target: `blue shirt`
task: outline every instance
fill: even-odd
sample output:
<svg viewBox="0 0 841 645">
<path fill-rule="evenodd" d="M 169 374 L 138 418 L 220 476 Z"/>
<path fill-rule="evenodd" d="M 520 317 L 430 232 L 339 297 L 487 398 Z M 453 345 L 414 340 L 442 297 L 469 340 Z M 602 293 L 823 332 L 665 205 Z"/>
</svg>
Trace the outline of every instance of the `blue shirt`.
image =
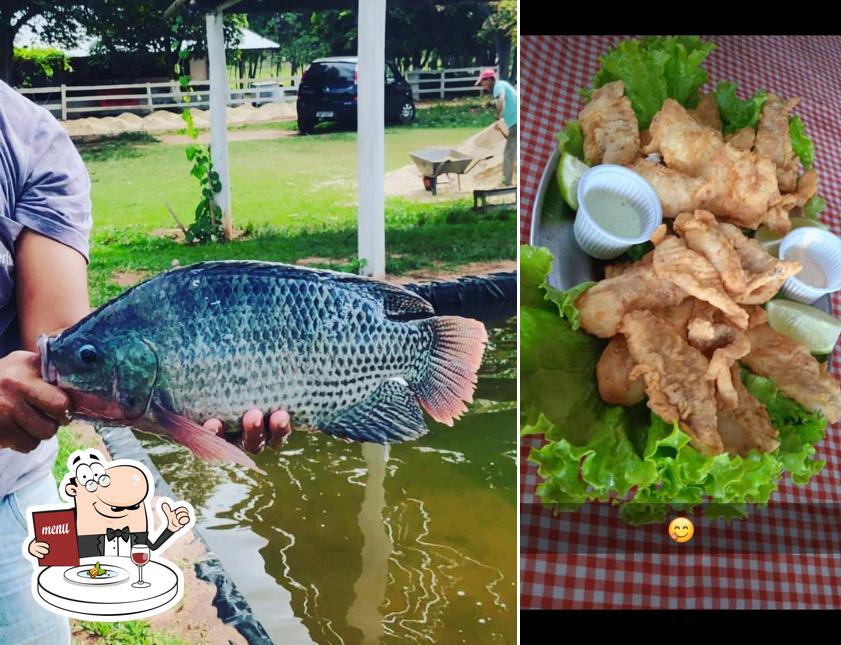
<svg viewBox="0 0 841 645">
<path fill-rule="evenodd" d="M 512 85 L 505 81 L 499 80 L 495 80 L 493 88 L 493 97 L 498 98 L 502 93 L 504 96 L 504 103 L 502 115 L 503 120 L 509 129 L 517 123 L 517 105 L 518 101 L 516 91 Z"/>
<path fill-rule="evenodd" d="M 89 175 L 75 147 L 57 120 L 46 110 L 34 104 L 0 81 L 0 357 L 21 348 L 15 294 L 15 242 L 25 227 L 75 249 L 88 260 L 90 231 L 92 226 Z M 40 444 L 34 451 L 24 454 L 8 449 L 0 449 L 0 499 L 49 472 L 57 450 L 57 442 L 54 438 Z"/>
</svg>

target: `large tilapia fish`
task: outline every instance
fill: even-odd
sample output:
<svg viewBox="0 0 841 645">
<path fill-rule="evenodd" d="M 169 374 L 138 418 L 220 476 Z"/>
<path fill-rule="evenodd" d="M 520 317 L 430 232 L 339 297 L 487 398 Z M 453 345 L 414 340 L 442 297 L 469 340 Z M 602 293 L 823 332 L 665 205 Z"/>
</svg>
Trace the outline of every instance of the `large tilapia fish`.
<svg viewBox="0 0 841 645">
<path fill-rule="evenodd" d="M 254 467 L 252 460 L 235 446 L 199 426 L 209 418 L 219 418 L 230 432 L 239 428 L 241 415 L 253 406 L 267 414 L 278 409 L 288 409 L 294 427 L 310 427 L 343 439 L 383 443 L 410 440 L 426 433 L 421 407 L 436 421 L 451 425 L 471 401 L 487 335 L 481 322 L 457 317 L 436 317 L 429 302 L 405 288 L 351 275 L 272 263 L 230 261 L 205 263 L 165 272 L 130 289 L 60 335 L 39 340 L 45 378 L 70 393 L 78 417 L 100 423 L 131 426 L 169 436 L 203 458 L 228 460 Z"/>
</svg>

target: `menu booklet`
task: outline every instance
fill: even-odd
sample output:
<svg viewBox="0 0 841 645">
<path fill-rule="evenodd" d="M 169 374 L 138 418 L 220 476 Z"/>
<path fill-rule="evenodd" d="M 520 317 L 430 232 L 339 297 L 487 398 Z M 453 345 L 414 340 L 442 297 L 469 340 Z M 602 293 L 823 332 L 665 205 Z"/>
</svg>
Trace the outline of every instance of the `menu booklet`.
<svg viewBox="0 0 841 645">
<path fill-rule="evenodd" d="M 72 509 L 58 510 L 33 512 L 33 520 L 36 541 L 49 543 L 49 553 L 38 561 L 41 566 L 80 566 L 78 550 L 75 517 Z"/>
</svg>

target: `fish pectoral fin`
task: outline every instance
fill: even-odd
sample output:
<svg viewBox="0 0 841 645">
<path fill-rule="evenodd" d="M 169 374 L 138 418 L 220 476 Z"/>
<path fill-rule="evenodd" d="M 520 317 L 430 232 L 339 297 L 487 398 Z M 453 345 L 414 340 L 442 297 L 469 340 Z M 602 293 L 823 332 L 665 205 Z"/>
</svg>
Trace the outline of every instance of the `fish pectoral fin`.
<svg viewBox="0 0 841 645">
<path fill-rule="evenodd" d="M 262 474 L 266 474 L 248 455 L 239 448 L 189 419 L 168 410 L 158 404 L 153 404 L 152 408 L 157 425 L 161 430 L 160 434 L 166 436 L 190 449 L 196 457 L 208 461 L 232 462 L 245 466 Z M 147 425 L 139 429 L 148 429 Z"/>
<path fill-rule="evenodd" d="M 363 442 L 388 443 L 412 440 L 424 434 L 428 431 L 423 418 L 422 412 L 415 395 L 408 386 L 397 381 L 391 380 L 383 383 L 371 396 L 357 404 L 346 409 L 325 423 L 316 424 L 323 432 L 339 438 Z"/>
</svg>

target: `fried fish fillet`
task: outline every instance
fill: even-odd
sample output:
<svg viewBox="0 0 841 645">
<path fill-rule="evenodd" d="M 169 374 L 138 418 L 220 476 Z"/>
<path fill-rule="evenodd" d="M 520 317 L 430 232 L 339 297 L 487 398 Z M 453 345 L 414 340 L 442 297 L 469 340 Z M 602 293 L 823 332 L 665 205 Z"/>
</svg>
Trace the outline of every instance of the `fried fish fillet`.
<svg viewBox="0 0 841 645">
<path fill-rule="evenodd" d="M 696 108 L 688 110 L 689 114 L 700 124 L 718 131 L 722 131 L 722 124 L 719 107 L 713 93 L 708 93 L 701 98 Z"/>
<path fill-rule="evenodd" d="M 662 308 L 648 309 L 651 313 L 665 321 L 670 323 L 683 338 L 687 338 L 687 329 L 689 322 L 694 316 L 695 307 L 699 304 L 707 304 L 690 296 L 678 305 L 669 307 Z"/>
<path fill-rule="evenodd" d="M 747 284 L 747 277 L 741 265 L 739 254 L 721 230 L 717 221 L 713 215 L 707 211 L 697 210 L 692 213 L 688 212 L 680 214 L 675 220 L 674 229 L 685 241 L 688 247 L 704 256 L 715 268 L 719 272 L 723 284 L 728 293 L 735 294 L 742 292 Z"/>
<path fill-rule="evenodd" d="M 616 277 L 632 269 L 644 266 L 651 266 L 653 262 L 653 251 L 650 251 L 637 261 L 621 262 L 605 265 L 605 278 L 609 278 Z"/>
<path fill-rule="evenodd" d="M 745 333 L 725 323 L 716 321 L 716 310 L 707 305 L 707 315 L 698 315 L 696 306 L 696 316 L 688 324 L 688 339 L 690 344 L 701 351 L 710 361 L 706 376 L 708 380 L 715 381 L 718 395 L 722 403 L 731 408 L 736 408 L 738 403 L 737 389 L 731 377 L 731 366 L 750 351 L 751 345 Z"/>
<path fill-rule="evenodd" d="M 664 420 L 670 423 L 677 421 L 682 429 L 691 437 L 693 446 L 704 455 L 719 455 L 724 449 L 717 427 L 717 418 L 714 388 L 712 382 L 704 379 L 709 363 L 701 352 L 693 347 L 667 322 L 646 311 L 631 311 L 623 317 L 620 330 L 625 336 L 630 354 L 636 365 L 630 373 L 630 378 L 643 377 L 648 398 L 648 407 Z"/>
<path fill-rule="evenodd" d="M 674 218 L 680 213 L 702 208 L 713 195 L 713 187 L 710 181 L 702 178 L 692 177 L 640 156 L 628 167 L 643 177 L 652 185 L 660 200 L 664 218 Z"/>
<path fill-rule="evenodd" d="M 736 304 L 723 285 L 719 272 L 705 257 L 689 248 L 683 240 L 674 236 L 668 236 L 655 247 L 653 266 L 656 275 L 664 281 L 672 282 L 687 293 L 720 309 L 737 328 L 746 329 L 748 322 L 748 314 Z"/>
<path fill-rule="evenodd" d="M 797 201 L 796 205 L 801 208 L 813 197 L 817 194 L 818 176 L 814 171 L 807 171 L 797 179 L 797 189 L 796 191 Z"/>
<path fill-rule="evenodd" d="M 801 98 L 793 98 L 785 101 L 776 94 L 769 93 L 761 114 L 756 133 L 755 151 L 768 158 L 774 163 L 780 192 L 789 193 L 795 191 L 796 187 L 798 164 L 798 159 L 792 147 L 789 125 L 789 112 L 799 104 Z"/>
<path fill-rule="evenodd" d="M 578 297 L 575 303 L 580 312 L 581 327 L 589 333 L 602 338 L 609 338 L 615 335 L 625 313 L 638 309 L 647 309 L 668 307 L 680 304 L 687 296 L 686 292 L 672 282 L 658 276 L 652 264 L 640 263 L 618 275 L 601 281 Z"/>
<path fill-rule="evenodd" d="M 638 153 L 640 145 L 639 125 L 629 99 L 624 96 L 624 84 L 622 80 L 609 83 L 593 91 L 591 101 L 579 112 L 579 120 L 584 136 L 584 150 L 586 158 L 593 164 L 608 163 L 625 165 L 631 163 Z"/>
<path fill-rule="evenodd" d="M 791 339 L 774 331 L 766 323 L 748 329 L 746 333 L 751 344 L 751 351 L 741 360 L 754 373 L 771 379 L 775 382 L 779 390 L 808 409 L 820 412 L 831 424 L 841 419 L 841 391 L 838 384 L 827 370 L 825 364 L 821 364 L 812 356 L 807 348 Z"/>
<path fill-rule="evenodd" d="M 713 194 L 705 204 L 706 209 L 739 225 L 754 229 L 765 223 L 775 231 L 786 232 L 790 227 L 787 210 L 783 206 L 773 162 L 767 157 L 738 149 L 724 142 L 721 132 L 701 125 L 691 117 L 681 105 L 672 99 L 667 99 L 652 121 L 650 128 L 652 143 L 644 149 L 644 153 L 659 152 L 668 167 L 694 177 L 701 177 L 712 181 Z"/>
<path fill-rule="evenodd" d="M 747 281 L 742 290 L 734 294 L 735 302 L 742 304 L 762 304 L 771 299 L 779 290 L 787 278 L 797 274 L 802 268 L 801 264 L 795 261 L 782 261 L 770 255 L 761 243 L 744 235 L 739 228 L 727 223 L 721 223 L 719 227 L 722 234 L 730 243 L 738 255 L 740 264 Z"/>
<path fill-rule="evenodd" d="M 739 150 L 750 152 L 755 143 L 756 133 L 753 127 L 747 126 L 725 136 L 725 142 Z"/>
<path fill-rule="evenodd" d="M 746 456 L 753 448 L 763 453 L 773 452 L 779 446 L 778 433 L 771 423 L 767 410 L 745 387 L 740 380 L 738 365 L 733 365 L 730 369 L 731 377 L 738 399 L 738 404 L 735 408 L 725 403 L 719 393 L 717 412 L 717 425 L 725 450 L 731 454 Z"/>
<path fill-rule="evenodd" d="M 643 400 L 645 396 L 643 382 L 641 378 L 630 379 L 630 374 L 635 364 L 629 352 L 624 336 L 617 334 L 610 341 L 600 357 L 596 370 L 599 393 L 605 402 L 615 405 L 632 406 Z"/>
</svg>

